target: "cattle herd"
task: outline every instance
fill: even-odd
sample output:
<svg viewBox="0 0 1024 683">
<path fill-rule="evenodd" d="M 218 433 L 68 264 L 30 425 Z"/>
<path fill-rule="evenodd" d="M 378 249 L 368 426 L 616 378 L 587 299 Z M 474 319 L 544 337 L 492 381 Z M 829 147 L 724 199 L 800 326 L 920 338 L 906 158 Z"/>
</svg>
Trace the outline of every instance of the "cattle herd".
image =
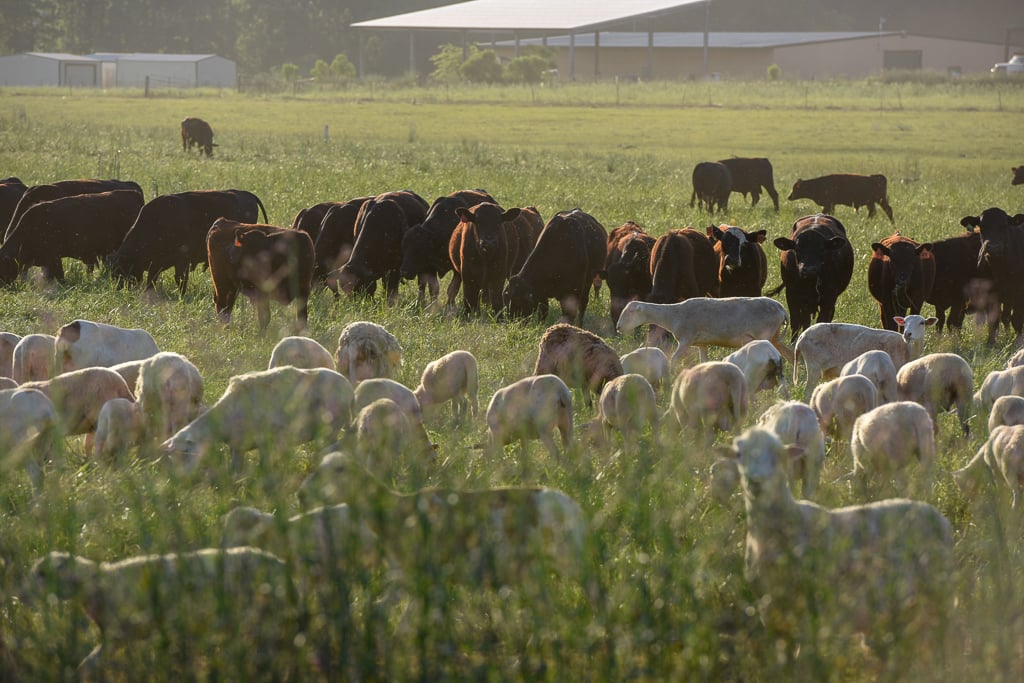
<svg viewBox="0 0 1024 683">
<path fill-rule="evenodd" d="M 632 221 L 610 231 L 581 208 L 558 212 L 546 222 L 533 206 L 505 208 L 481 188 L 456 191 L 431 203 L 407 189 L 303 208 L 288 229 L 256 222 L 266 211 L 256 194 L 238 189 L 182 192 L 144 200 L 137 183 L 115 180 L 67 180 L 29 187 L 12 177 L 0 182 L 0 220 L 8 225 L 0 251 L 0 281 L 10 284 L 36 265 L 47 279 L 64 279 L 63 258 L 106 267 L 118 283 L 154 282 L 168 268 L 182 293 L 195 266 L 209 265 L 217 315 L 227 323 L 239 292 L 254 300 L 261 331 L 269 326 L 271 300 L 296 304 L 298 327 L 306 323 L 308 298 L 318 286 L 349 295 L 373 295 L 379 283 L 393 305 L 402 279 L 417 279 L 421 306 L 438 304 L 440 278 L 453 271 L 444 304 L 452 310 L 461 288 L 463 316 L 477 316 L 487 306 L 499 320 L 547 315 L 549 299 L 558 299 L 564 321 L 543 333 L 533 374 L 496 391 L 486 410 L 487 453 L 539 439 L 560 464 L 583 448 L 608 449 L 617 430 L 629 452 L 649 430 L 654 443 L 666 438 L 664 402 L 679 429 L 711 446 L 718 434 L 742 429 L 755 392 L 776 387 L 788 398 L 783 362 L 808 369 L 807 402 L 779 402 L 721 453 L 711 470 L 712 490 L 725 501 L 740 482 L 747 511 L 747 571 L 757 590 L 780 598 L 808 594 L 802 585 L 841 582 L 845 589 L 825 614 L 832 626 L 869 634 L 897 613 L 904 627 L 932 627 L 952 604 L 946 584 L 952 541 L 950 522 L 928 504 L 899 499 L 832 510 L 791 498 L 791 485 L 814 497 L 828 439 L 853 457 L 849 478 L 866 499 L 893 491 L 927 496 L 933 476 L 938 413 L 954 408 L 967 434 L 970 411 L 1024 394 L 1024 378 L 1012 359 L 1006 377 L 987 378 L 975 396 L 971 368 L 955 354 L 921 355 L 926 328 L 959 327 L 970 309 L 987 314 L 992 340 L 1002 319 L 1024 340 L 1024 218 L 993 207 L 962 220 L 966 233 L 924 245 L 895 232 L 872 244 L 867 287 L 879 304 L 881 329 L 833 322 L 837 301 L 853 278 L 854 251 L 834 206 L 880 206 L 892 221 L 884 177 L 841 174 L 796 182 L 789 199 L 811 198 L 825 211 L 798 219 L 787 236 L 776 237 L 783 283 L 765 297 L 767 232 L 726 225 L 672 230 L 656 238 Z M 266 369 L 234 377 L 218 401 L 204 409 L 202 376 L 185 356 L 159 351 L 149 333 L 80 320 L 46 334 L 0 337 L 0 373 L 14 378 L 0 394 L 0 436 L 40 489 L 56 441 L 85 433 L 99 458 L 118 458 L 128 449 L 153 449 L 178 472 L 208 466 L 207 451 L 226 443 L 238 469 L 247 450 L 259 451 L 261 472 L 274 469 L 275 452 L 312 441 L 339 442 L 354 455 L 328 455 L 299 492 L 307 511 L 283 527 L 270 514 L 243 508 L 229 515 L 227 545 L 259 545 L 272 552 L 322 536 L 328 514 L 335 534 L 380 539 L 393 566 L 417 566 L 422 544 L 407 540 L 406 509 L 429 509 L 433 551 L 473 565 L 460 543 L 480 528 L 495 527 L 483 542 L 504 562 L 469 567 L 456 579 L 472 584 L 487 570 L 521 572 L 541 547 L 568 576 L 579 576 L 587 525 L 578 505 L 562 492 L 541 488 L 399 494 L 385 488 L 397 459 L 438 457 L 425 429 L 441 404 L 452 402 L 457 420 L 477 420 L 477 359 L 459 350 L 431 362 L 414 392 L 395 381 L 402 343 L 381 326 L 365 320 L 345 327 L 334 354 L 304 336 L 282 339 Z M 291 579 L 275 556 L 261 550 L 223 549 L 99 564 L 59 552 L 42 558 L 32 570 L 46 592 L 90 600 L 90 616 L 100 625 L 108 652 L 150 635 L 126 609 L 149 614 L 150 604 L 133 604 L 122 589 L 188 571 L 208 578 L 189 584 L 197 603 L 219 591 L 246 592 L 245 582 L 225 587 L 223 572 L 264 573 L 271 584 Z M 988 443 L 955 478 L 966 490 L 994 477 L 1011 487 L 1015 508 L 1024 482 L 1024 410 L 1002 403 Z M 726 207 L 730 191 L 778 200 L 768 159 L 730 159 L 696 165 L 692 197 L 709 211 Z M 676 337 L 671 361 L 654 342 L 620 358 L 600 336 L 581 328 L 591 295 L 608 285 L 611 321 L 621 333 L 648 324 L 651 342 Z M 182 142 L 212 152 L 212 132 L 203 121 L 182 121 Z M 582 430 L 574 429 L 573 389 L 589 407 L 597 396 L 596 417 Z M 761 602 L 767 625 L 786 608 L 780 599 Z M 708 345 L 737 349 L 723 361 L 705 361 Z M 382 514 L 369 494 L 395 497 L 394 514 Z M 861 607 L 856 619 L 835 618 L 850 599 Z M 702 363 L 680 368 L 691 346 L 699 348 Z M 287 632 L 263 645 L 277 649 L 294 640 Z M 938 319 L 919 315 L 926 301 L 935 305 Z M 264 614 L 277 608 L 263 600 L 252 607 Z M 100 646 L 82 666 L 99 666 Z M 784 290 L 788 310 L 769 298 Z"/>
</svg>

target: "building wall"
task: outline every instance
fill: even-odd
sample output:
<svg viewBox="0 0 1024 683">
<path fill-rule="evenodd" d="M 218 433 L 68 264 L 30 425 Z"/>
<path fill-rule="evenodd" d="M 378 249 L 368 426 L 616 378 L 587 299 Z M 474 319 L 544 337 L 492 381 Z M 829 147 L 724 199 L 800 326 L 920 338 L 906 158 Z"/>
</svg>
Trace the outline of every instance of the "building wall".
<svg viewBox="0 0 1024 683">
<path fill-rule="evenodd" d="M 25 54 L 0 57 L 0 86 L 57 86 L 61 85 L 60 72 L 61 61 Z"/>
<path fill-rule="evenodd" d="M 195 87 L 196 81 L 196 62 L 142 61 L 119 59 L 117 63 L 117 87 L 144 87 L 146 83 L 146 77 L 150 76 L 150 87 Z"/>
<path fill-rule="evenodd" d="M 198 87 L 223 87 L 234 88 L 237 84 L 236 64 L 232 61 L 224 58 L 215 56 L 201 60 L 198 64 Z"/>
<path fill-rule="evenodd" d="M 700 48 L 655 48 L 650 58 L 652 74 L 648 73 L 649 52 L 647 48 L 602 48 L 595 65 L 595 49 L 591 47 L 574 49 L 574 72 L 576 81 L 595 81 L 595 67 L 598 79 L 630 78 L 674 80 L 684 80 L 704 77 L 704 51 Z M 763 78 L 771 56 L 771 49 L 740 50 L 708 49 L 708 72 L 735 78 Z M 560 49 L 555 60 L 562 80 L 570 80 L 570 65 L 568 49 Z M 511 59 L 514 54 L 514 49 L 499 47 L 497 51 L 500 57 Z"/>
</svg>

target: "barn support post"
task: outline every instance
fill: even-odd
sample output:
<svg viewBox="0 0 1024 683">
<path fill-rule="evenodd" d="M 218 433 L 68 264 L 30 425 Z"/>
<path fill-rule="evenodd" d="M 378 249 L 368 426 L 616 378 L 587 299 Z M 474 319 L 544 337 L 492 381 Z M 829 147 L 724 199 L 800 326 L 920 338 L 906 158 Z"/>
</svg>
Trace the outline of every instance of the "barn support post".
<svg viewBox="0 0 1024 683">
<path fill-rule="evenodd" d="M 600 50 L 600 32 L 595 30 L 594 37 L 594 80 L 597 81 L 600 79 L 600 64 L 599 60 Z"/>
<path fill-rule="evenodd" d="M 358 64 L 358 77 L 360 81 L 363 81 L 365 77 L 365 49 L 366 43 L 364 31 L 358 31 L 358 54 L 357 58 Z"/>
<path fill-rule="evenodd" d="M 648 34 L 647 65 L 646 76 L 647 80 L 653 80 L 653 68 L 654 46 L 654 32 L 649 29 Z"/>
<path fill-rule="evenodd" d="M 462 59 L 464 63 L 468 58 L 468 33 L 464 29 L 461 33 L 462 41 Z"/>
<path fill-rule="evenodd" d="M 575 78 L 574 66 L 575 64 L 575 32 L 570 31 L 569 36 L 569 80 L 574 82 Z"/>
<path fill-rule="evenodd" d="M 410 29 L 409 38 L 409 74 L 416 74 L 415 53 L 415 32 Z"/>
</svg>

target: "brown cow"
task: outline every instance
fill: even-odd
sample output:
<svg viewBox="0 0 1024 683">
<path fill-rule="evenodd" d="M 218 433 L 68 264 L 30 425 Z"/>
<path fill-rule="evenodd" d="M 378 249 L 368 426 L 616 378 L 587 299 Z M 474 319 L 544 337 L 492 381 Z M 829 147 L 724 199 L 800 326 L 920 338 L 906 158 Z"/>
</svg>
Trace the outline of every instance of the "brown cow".
<svg viewBox="0 0 1024 683">
<path fill-rule="evenodd" d="M 889 330 L 899 331 L 894 317 L 910 314 L 919 314 L 926 298 L 930 294 L 935 278 L 935 261 L 931 251 L 932 245 L 928 243 L 921 244 L 898 233 L 872 244 L 873 253 L 868 266 L 868 289 L 879 304 L 882 327 Z"/>
<path fill-rule="evenodd" d="M 134 181 L 83 179 L 59 181 L 49 184 L 31 186 L 24 190 L 6 226 L 4 240 L 8 237 L 10 232 L 16 227 L 21 216 L 33 205 L 43 201 L 51 201 L 59 198 L 119 190 L 133 190 L 143 195 L 141 187 Z"/>
<path fill-rule="evenodd" d="M 617 323 L 622 310 L 628 302 L 645 296 L 651 289 L 650 266 L 650 252 L 656 240 L 632 220 L 613 230 L 609 237 L 604 269 L 599 274 L 602 279 L 607 282 L 610 294 L 610 314 L 613 324 Z"/>
<path fill-rule="evenodd" d="M 718 277 L 718 267 L 719 259 L 710 241 L 704 234 L 690 228 L 672 230 L 657 239 L 652 249 L 650 268 L 653 286 L 644 300 L 653 303 L 676 303 L 692 297 L 719 296 L 720 288 Z"/>
<path fill-rule="evenodd" d="M 773 168 L 768 158 L 747 158 L 733 157 L 733 158 L 718 160 L 728 168 L 731 176 L 731 192 L 739 193 L 745 195 L 750 194 L 752 198 L 752 207 L 757 205 L 759 201 L 762 187 L 773 200 L 775 210 L 779 211 L 779 197 L 774 185 Z"/>
<path fill-rule="evenodd" d="M 725 297 L 745 296 L 758 297 L 762 295 L 762 291 L 767 278 L 767 259 L 762 246 L 766 238 L 766 230 L 762 229 L 749 233 L 736 226 L 721 225 L 707 227 L 707 234 L 719 259 L 719 268 L 720 296 Z"/>
<path fill-rule="evenodd" d="M 212 157 L 212 148 L 219 145 L 213 142 L 213 131 L 209 124 L 205 121 L 201 119 L 193 117 L 187 117 L 181 121 L 181 135 L 183 151 L 186 151 L 197 145 L 208 157 Z"/>
<path fill-rule="evenodd" d="M 19 179 L 15 177 L 9 177 L 4 179 L 0 180 L 0 226 L 7 227 L 22 196 L 27 189 L 26 185 Z"/>
<path fill-rule="evenodd" d="M 804 198 L 812 200 L 822 206 L 823 214 L 831 214 L 836 204 L 849 205 L 858 210 L 862 206 L 868 206 L 868 217 L 875 217 L 875 203 L 881 206 L 891 221 L 894 222 L 892 210 L 887 198 L 887 180 L 884 175 L 834 174 L 811 179 L 797 179 L 788 198 L 791 201 Z"/>
</svg>

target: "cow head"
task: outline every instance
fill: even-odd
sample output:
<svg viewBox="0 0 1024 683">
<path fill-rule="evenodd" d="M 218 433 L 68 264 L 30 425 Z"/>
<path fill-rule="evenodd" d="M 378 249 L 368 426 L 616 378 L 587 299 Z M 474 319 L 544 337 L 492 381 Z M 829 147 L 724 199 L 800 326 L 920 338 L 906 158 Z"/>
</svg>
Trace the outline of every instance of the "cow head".
<svg viewBox="0 0 1024 683">
<path fill-rule="evenodd" d="M 503 292 L 503 300 L 505 311 L 508 316 L 522 318 L 533 314 L 537 308 L 537 302 L 533 291 L 529 284 L 518 274 L 510 278 Z"/>
<path fill-rule="evenodd" d="M 497 204 L 485 202 L 468 209 L 462 207 L 456 208 L 456 215 L 470 226 L 470 233 L 475 241 L 478 249 L 485 256 L 499 251 L 504 241 L 504 223 L 515 220 L 520 214 L 520 208 L 513 208 L 503 211 Z"/>
<path fill-rule="evenodd" d="M 791 192 L 789 196 L 788 195 L 788 200 L 794 200 L 803 198 L 807 198 L 805 194 L 803 194 L 803 189 L 802 187 L 803 183 L 803 179 L 798 179 L 794 184 Z"/>
<path fill-rule="evenodd" d="M 914 272 L 917 268 L 922 254 L 931 251 L 932 247 L 931 243 L 916 245 L 910 242 L 898 241 L 889 246 L 879 243 L 873 243 L 872 248 L 877 258 L 888 258 L 897 289 L 905 287 L 909 284 Z"/>
<path fill-rule="evenodd" d="M 847 242 L 846 238 L 839 236 L 828 237 L 812 230 L 799 233 L 795 239 L 781 237 L 774 239 L 773 244 L 782 251 L 794 250 L 796 257 L 799 276 L 804 279 L 813 279 L 819 276 L 826 259 L 827 252 L 842 248 Z"/>
<path fill-rule="evenodd" d="M 722 260 L 721 267 L 723 271 L 729 272 L 743 267 L 745 260 L 749 263 L 757 263 L 757 253 L 758 245 L 764 242 L 766 238 L 766 230 L 760 230 L 749 233 L 736 226 L 723 225 L 719 227 L 709 226 L 706 231 L 713 245 L 718 245 Z"/>
<path fill-rule="evenodd" d="M 992 265 L 993 261 L 1001 261 L 1004 255 L 1006 242 L 1010 237 L 1012 227 L 1024 224 L 1024 215 L 1019 214 L 1011 218 L 1001 209 L 994 206 L 985 210 L 978 216 L 967 216 L 961 219 L 961 225 L 970 230 L 977 228 L 981 236 L 982 242 L 978 262 L 979 267 L 986 263 Z"/>
</svg>

